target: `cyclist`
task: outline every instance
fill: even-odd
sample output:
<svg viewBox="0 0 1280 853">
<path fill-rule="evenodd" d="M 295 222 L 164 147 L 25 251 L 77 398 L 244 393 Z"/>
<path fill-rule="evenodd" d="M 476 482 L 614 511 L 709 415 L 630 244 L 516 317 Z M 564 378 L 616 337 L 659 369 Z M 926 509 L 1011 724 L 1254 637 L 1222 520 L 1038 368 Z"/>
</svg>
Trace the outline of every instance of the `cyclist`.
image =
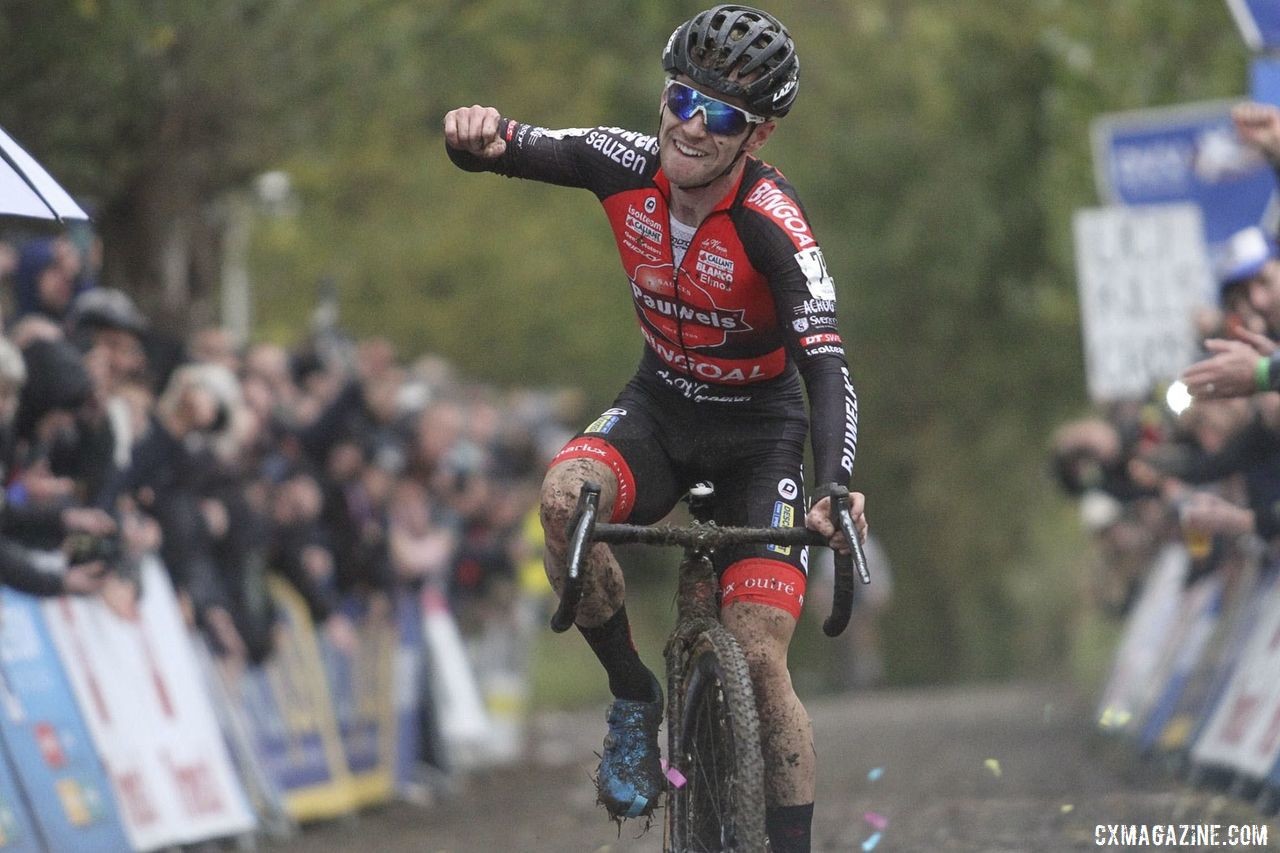
<svg viewBox="0 0 1280 853">
<path fill-rule="evenodd" d="M 546 475 L 541 498 L 549 577 L 558 594 L 562 590 L 568 525 L 583 481 L 602 484 L 601 514 L 615 522 L 650 523 L 663 517 L 694 482 L 705 479 L 717 485 L 716 522 L 757 526 L 794 526 L 801 520 L 845 552 L 850 546 L 829 522 L 829 490 L 850 480 L 856 447 L 857 404 L 837 326 L 834 285 L 794 189 L 780 172 L 754 156 L 795 102 L 800 67 L 791 34 L 774 16 L 754 8 L 720 4 L 679 25 L 667 42 L 662 61 L 668 77 L 660 99 L 657 137 L 610 127 L 551 130 L 503 117 L 496 109 L 477 105 L 453 110 L 443 119 L 448 154 L 458 167 L 588 189 L 600 199 L 614 232 L 645 345 L 639 369 L 609 408 L 559 452 Z M 774 851 L 808 850 L 816 778 L 811 724 L 792 687 L 785 656 L 804 599 L 808 550 L 799 547 L 743 546 L 716 552 L 723 620 L 747 654 L 760 713 L 767 782 L 766 825 Z M 595 545 L 590 553 L 576 624 L 606 670 L 613 699 L 597 782 L 601 801 L 615 818 L 650 813 L 662 788 L 657 739 L 662 707 L 660 683 L 635 652 L 626 613 L 623 575 L 606 545 Z M 819 499 L 806 515 L 802 463 L 806 431 L 811 433 Z M 864 497 L 854 492 L 852 511 L 865 536 Z M 806 418 L 801 379 L 809 401 Z"/>
</svg>

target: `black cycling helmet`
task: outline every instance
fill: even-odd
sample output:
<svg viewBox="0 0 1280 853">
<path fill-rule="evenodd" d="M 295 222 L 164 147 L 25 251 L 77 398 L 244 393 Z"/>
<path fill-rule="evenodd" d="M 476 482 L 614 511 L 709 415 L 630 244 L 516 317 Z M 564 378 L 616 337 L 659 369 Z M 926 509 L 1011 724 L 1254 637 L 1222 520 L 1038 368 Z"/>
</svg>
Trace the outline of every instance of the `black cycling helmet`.
<svg viewBox="0 0 1280 853">
<path fill-rule="evenodd" d="M 750 111 L 769 117 L 785 117 L 793 104 L 798 90 L 799 62 L 794 43 L 788 31 L 777 18 L 762 10 L 740 5 L 722 4 L 702 12 L 679 26 L 670 37 L 663 52 L 663 66 L 668 74 L 682 73 L 700 85 L 723 95 L 742 98 Z"/>
</svg>

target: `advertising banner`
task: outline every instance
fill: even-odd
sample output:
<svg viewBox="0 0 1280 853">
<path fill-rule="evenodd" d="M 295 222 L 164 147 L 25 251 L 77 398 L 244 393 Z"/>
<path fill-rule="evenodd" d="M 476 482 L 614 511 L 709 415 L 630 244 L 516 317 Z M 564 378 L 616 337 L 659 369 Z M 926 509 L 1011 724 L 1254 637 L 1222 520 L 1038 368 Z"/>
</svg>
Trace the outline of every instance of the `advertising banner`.
<svg viewBox="0 0 1280 853">
<path fill-rule="evenodd" d="M 358 805 L 334 715 L 332 701 L 313 626 L 305 604 L 298 593 L 277 577 L 268 577 L 270 593 L 277 606 L 279 619 L 275 653 L 264 665 L 249 669 L 230 689 L 245 709 L 256 751 L 271 779 L 282 793 L 288 813 L 294 821 L 303 822 L 326 819 L 352 813 Z"/>
<path fill-rule="evenodd" d="M 1204 238 L 1211 247 L 1242 228 L 1261 223 L 1276 191 L 1274 171 L 1258 152 L 1239 141 L 1229 115 L 1234 101 L 1217 101 L 1104 115 L 1092 122 L 1092 137 L 1095 173 L 1100 198 L 1107 204 L 1136 206 L 1190 202 L 1201 211 Z"/>
<path fill-rule="evenodd" d="M 395 720 L 393 674 L 396 634 L 390 616 L 366 611 L 356 601 L 346 601 L 342 610 L 357 625 L 359 644 L 352 654 L 344 653 L 322 636 L 320 646 L 334 706 L 334 712 L 357 804 L 363 806 L 388 801 L 394 793 L 394 779 L 397 729 Z"/>
<path fill-rule="evenodd" d="M 193 644 L 204 682 L 208 688 L 219 723 L 250 807 L 258 820 L 260 831 L 273 840 L 287 839 L 296 833 L 297 825 L 288 814 L 282 792 L 267 772 L 258 753 L 246 711 L 240 699 L 243 689 L 237 686 L 235 699 L 230 684 L 239 685 L 242 680 L 241 672 L 216 659 L 203 637 L 193 636 Z"/>
<path fill-rule="evenodd" d="M 18 782 L 33 810 L 32 816 L 50 850 L 100 851 L 104 853 L 130 849 L 130 843 L 118 813 L 116 799 L 47 629 L 38 599 L 6 588 L 0 596 L 0 730 L 7 755 L 18 770 Z"/>
<path fill-rule="evenodd" d="M 1222 575 L 1215 574 L 1201 579 L 1183 593 L 1176 627 L 1171 635 L 1164 659 L 1157 668 L 1150 702 L 1138 739 L 1139 748 L 1146 752 L 1155 748 L 1175 713 L 1195 670 L 1209 647 L 1220 618 L 1224 587 Z"/>
<path fill-rule="evenodd" d="M 153 557 L 140 567 L 143 589 L 137 621 L 127 621 L 110 612 L 99 599 L 58 598 L 42 603 L 45 618 L 97 748 L 109 772 L 127 831 L 136 849 L 146 850 L 250 833 L 256 825 L 232 766 L 166 571 Z"/>
<path fill-rule="evenodd" d="M 1160 552 L 1148 572 L 1142 591 L 1129 616 L 1117 651 L 1114 665 L 1098 708 L 1098 724 L 1104 731 L 1129 734 L 1137 733 L 1147 698 L 1151 694 L 1165 645 L 1176 627 L 1182 598 L 1183 583 L 1189 567 L 1189 558 L 1183 546 L 1170 544 Z"/>
<path fill-rule="evenodd" d="M 1189 752 L 1222 693 L 1247 640 L 1247 636 L 1257 612 L 1257 600 L 1269 588 L 1253 559 L 1239 559 L 1239 563 L 1233 563 L 1220 568 L 1218 575 L 1225 578 L 1222 594 L 1215 605 L 1216 619 L 1202 655 L 1186 678 L 1174 709 L 1158 737 L 1158 748 L 1172 752 Z"/>
<path fill-rule="evenodd" d="M 34 821 L 30 814 L 26 803 L 17 782 L 13 767 L 8 755 L 0 755 L 0 853 L 43 853 L 44 849 Z"/>
<path fill-rule="evenodd" d="M 1273 584 L 1262 602 L 1257 620 L 1228 686 L 1193 750 L 1192 757 L 1197 763 L 1230 768 L 1256 779 L 1265 779 L 1275 766 L 1280 752 L 1280 584 Z"/>
</svg>

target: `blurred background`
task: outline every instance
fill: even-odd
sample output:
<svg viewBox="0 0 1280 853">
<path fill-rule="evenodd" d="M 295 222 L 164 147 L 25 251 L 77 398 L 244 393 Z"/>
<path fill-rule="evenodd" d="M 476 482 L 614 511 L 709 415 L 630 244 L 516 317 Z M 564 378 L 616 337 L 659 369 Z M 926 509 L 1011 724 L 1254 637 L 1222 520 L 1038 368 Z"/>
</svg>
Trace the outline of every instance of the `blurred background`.
<svg viewBox="0 0 1280 853">
<path fill-rule="evenodd" d="M 588 194 L 459 173 L 444 156 L 440 119 L 451 107 L 479 102 L 548 128 L 602 124 L 652 131 L 661 83 L 660 48 L 673 25 L 702 7 L 686 0 L 626 4 L 520 0 L 159 3 L 94 0 L 4 0 L 0 25 L 0 122 L 89 209 L 102 250 L 101 283 L 131 293 L 156 325 L 180 334 L 213 322 L 231 326 L 250 340 L 291 344 L 303 336 L 326 295 L 351 336 L 386 335 L 404 357 L 439 354 L 479 382 L 578 390 L 584 418 L 605 407 L 635 365 L 641 346 L 605 222 Z M 855 486 L 870 495 L 870 517 L 894 567 L 894 596 L 882 623 L 885 679 L 896 685 L 1097 669 L 1110 647 L 1090 611 L 1084 571 L 1088 541 L 1047 473 L 1048 436 L 1055 424 L 1087 408 L 1071 236 L 1072 212 L 1098 203 L 1089 148 L 1089 123 L 1098 113 L 1242 95 L 1248 52 L 1224 3 L 1183 0 L 835 1 L 772 3 L 798 39 L 804 64 L 802 96 L 763 154 L 797 185 L 835 278 L 862 418 Z M 800 673 L 824 667 L 815 631 L 805 631 L 796 654 Z M 669 611 L 669 589 L 638 579 L 658 617 Z M 6 221 L 2 235 L 16 243 L 50 229 Z"/>
</svg>

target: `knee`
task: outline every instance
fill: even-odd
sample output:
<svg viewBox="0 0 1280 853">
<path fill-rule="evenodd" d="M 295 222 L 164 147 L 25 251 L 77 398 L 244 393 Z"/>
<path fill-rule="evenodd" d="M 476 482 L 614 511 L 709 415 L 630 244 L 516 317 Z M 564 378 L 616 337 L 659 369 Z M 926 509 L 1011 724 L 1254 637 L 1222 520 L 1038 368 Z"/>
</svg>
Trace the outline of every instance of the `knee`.
<svg viewBox="0 0 1280 853">
<path fill-rule="evenodd" d="M 568 529 L 576 511 L 580 492 L 584 483 L 590 481 L 601 485 L 599 508 L 600 518 L 608 520 L 616 491 L 610 472 L 602 466 L 589 460 L 574 459 L 555 466 L 545 476 L 540 497 L 540 516 L 548 553 L 562 555 L 567 547 Z"/>
<path fill-rule="evenodd" d="M 540 515 L 546 546 L 550 550 L 557 553 L 562 552 L 566 546 L 568 525 L 572 518 L 577 502 L 579 484 L 571 490 L 563 482 L 549 474 L 543 484 L 540 499 Z"/>
</svg>

